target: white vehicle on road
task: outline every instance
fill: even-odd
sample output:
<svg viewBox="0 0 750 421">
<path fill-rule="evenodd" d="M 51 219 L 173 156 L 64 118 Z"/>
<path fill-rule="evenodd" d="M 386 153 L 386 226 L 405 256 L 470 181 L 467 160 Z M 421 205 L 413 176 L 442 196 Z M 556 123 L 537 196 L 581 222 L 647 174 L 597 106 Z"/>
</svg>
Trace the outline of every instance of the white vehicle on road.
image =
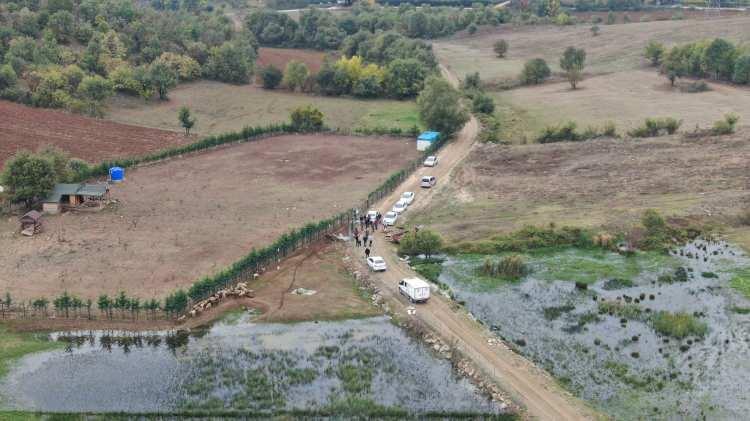
<svg viewBox="0 0 750 421">
<path fill-rule="evenodd" d="M 400 199 L 405 201 L 407 205 L 411 205 L 415 197 L 415 193 L 413 192 L 404 192 L 401 197 L 402 198 Z"/>
<path fill-rule="evenodd" d="M 401 199 L 393 205 L 392 211 L 398 214 L 402 213 L 407 209 L 408 205 L 405 200 Z"/>
<path fill-rule="evenodd" d="M 384 216 L 383 220 L 383 224 L 386 226 L 393 226 L 398 218 L 398 214 L 392 211 L 388 211 Z"/>
<path fill-rule="evenodd" d="M 368 211 L 366 216 L 369 221 L 373 222 L 376 220 L 377 216 L 377 211 L 373 210 L 369 210 L 371 211 Z"/>
<path fill-rule="evenodd" d="M 436 177 L 432 176 L 423 176 L 420 183 L 420 187 L 425 188 L 430 188 L 436 184 Z"/>
<path fill-rule="evenodd" d="M 367 258 L 367 263 L 370 270 L 375 271 L 386 271 L 386 263 L 382 257 L 378 256 L 371 256 Z"/>
<path fill-rule="evenodd" d="M 438 160 L 437 156 L 428 156 L 425 160 L 423 164 L 427 167 L 433 167 L 437 166 L 438 162 Z"/>
<path fill-rule="evenodd" d="M 425 302 L 430 298 L 430 285 L 425 281 L 418 278 L 405 278 L 400 281 L 398 287 L 401 294 L 406 296 L 409 300 L 409 301 L 414 303 Z"/>
</svg>

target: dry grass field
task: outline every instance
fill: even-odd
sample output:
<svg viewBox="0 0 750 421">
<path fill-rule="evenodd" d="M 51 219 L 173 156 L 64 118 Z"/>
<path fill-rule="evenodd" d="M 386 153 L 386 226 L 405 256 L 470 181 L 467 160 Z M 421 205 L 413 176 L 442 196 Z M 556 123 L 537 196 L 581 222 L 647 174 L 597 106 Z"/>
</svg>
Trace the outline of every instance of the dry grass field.
<svg viewBox="0 0 750 421">
<path fill-rule="evenodd" d="M 417 154 L 414 141 L 379 137 L 370 138 L 322 135 L 300 136 L 282 136 L 227 147 L 130 170 L 123 184 L 113 186 L 111 194 L 120 204 L 99 213 L 70 213 L 45 218 L 45 232 L 32 238 L 20 236 L 15 217 L 2 218 L 0 226 L 0 291 L 10 291 L 17 300 L 45 296 L 50 298 L 64 290 L 91 299 L 103 293 L 111 294 L 121 290 L 145 298 L 162 296 L 175 288 L 189 285 L 200 277 L 214 273 L 255 248 L 263 247 L 287 230 L 333 215 L 358 203 L 375 187 Z"/>
<path fill-rule="evenodd" d="M 553 83 L 492 93 L 498 107 L 498 115 L 502 121 L 503 139 L 518 143 L 524 137 L 529 140 L 535 139 L 544 127 L 574 120 L 581 130 L 588 126 L 602 126 L 607 120 L 615 123 L 622 134 L 632 127 L 641 125 L 646 117 L 672 117 L 684 121 L 681 130 L 690 131 L 697 125 L 706 129 L 729 112 L 741 116 L 740 124 L 750 124 L 750 89 L 723 84 L 710 83 L 711 91 L 696 93 L 686 93 L 671 87 L 668 80 L 652 70 L 634 70 L 591 77 L 584 80 L 577 90 L 572 90 L 567 82 Z"/>
<path fill-rule="evenodd" d="M 729 17 L 717 19 L 639 22 L 611 25 L 600 24 L 601 32 L 599 36 L 592 37 L 589 24 L 562 27 L 553 25 L 533 26 L 515 26 L 507 25 L 478 32 L 472 36 L 466 35 L 434 43 L 434 49 L 440 60 L 461 77 L 477 70 L 485 81 L 493 82 L 515 79 L 521 72 L 524 62 L 532 58 L 544 58 L 555 72 L 559 70 L 558 63 L 564 49 L 570 46 L 586 49 L 587 55 L 586 73 L 597 74 L 629 70 L 644 66 L 643 49 L 650 40 L 657 40 L 668 46 L 708 38 L 722 37 L 739 42 L 750 41 L 750 17 Z M 492 49 L 493 42 L 503 38 L 509 42 L 509 51 L 506 59 L 497 59 Z"/>
<path fill-rule="evenodd" d="M 645 209 L 655 208 L 667 215 L 692 216 L 730 222 L 750 205 L 750 192 L 746 189 L 750 182 L 750 132 L 742 131 L 733 136 L 686 139 L 678 135 L 654 139 L 632 140 L 599 140 L 538 145 L 478 145 L 456 171 L 456 182 L 438 193 L 443 197 L 431 201 L 431 207 L 411 221 L 416 224 L 427 224 L 441 233 L 450 241 L 480 239 L 501 232 L 508 232 L 526 225 L 543 225 L 553 222 L 559 226 L 618 227 L 636 221 Z M 750 245 L 750 229 L 740 228 L 732 231 L 734 238 L 744 244 Z"/>
<path fill-rule="evenodd" d="M 256 69 L 260 69 L 267 66 L 272 65 L 283 71 L 289 61 L 294 60 L 303 62 L 307 65 L 311 73 L 317 73 L 325 60 L 327 53 L 320 51 L 299 49 L 277 48 L 261 47 L 258 51 L 258 58 L 256 62 Z"/>
<path fill-rule="evenodd" d="M 193 132 L 202 135 L 215 134 L 239 129 L 249 125 L 263 125 L 285 121 L 293 109 L 300 106 L 313 105 L 324 113 L 326 123 L 329 127 L 350 129 L 363 126 L 372 127 L 377 126 L 410 128 L 417 123 L 416 104 L 412 101 L 376 100 L 359 100 L 351 98 L 324 97 L 277 90 L 270 91 L 251 85 L 232 85 L 209 81 L 201 81 L 180 85 L 169 93 L 169 101 L 153 101 L 146 103 L 137 98 L 120 96 L 110 101 L 106 118 L 123 123 L 176 131 L 181 130 L 177 117 L 179 108 L 187 105 L 198 120 Z"/>
</svg>

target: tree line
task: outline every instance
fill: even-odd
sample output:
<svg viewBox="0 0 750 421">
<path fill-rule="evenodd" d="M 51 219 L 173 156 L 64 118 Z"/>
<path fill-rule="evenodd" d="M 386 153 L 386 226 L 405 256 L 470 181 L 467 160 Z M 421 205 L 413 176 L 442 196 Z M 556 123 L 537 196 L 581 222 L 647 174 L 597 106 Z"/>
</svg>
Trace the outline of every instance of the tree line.
<svg viewBox="0 0 750 421">
<path fill-rule="evenodd" d="M 651 41 L 645 48 L 644 55 L 653 66 L 659 67 L 661 73 L 674 85 L 677 79 L 685 77 L 704 78 L 741 84 L 750 84 L 750 49 L 743 45 L 736 45 L 730 41 L 720 38 L 706 40 L 675 46 L 669 49 L 659 42 Z"/>
<path fill-rule="evenodd" d="M 51 0 L 46 2 L 19 0 L 0 3 L 0 97 L 40 107 L 61 108 L 97 115 L 102 113 L 101 103 L 116 91 L 147 98 L 154 96 L 164 99 L 171 88 L 181 81 L 206 78 L 233 83 L 248 83 L 257 53 L 257 42 L 249 31 L 235 31 L 231 21 L 223 12 L 190 0 L 169 3 L 151 2 L 159 8 L 126 0 Z"/>
</svg>

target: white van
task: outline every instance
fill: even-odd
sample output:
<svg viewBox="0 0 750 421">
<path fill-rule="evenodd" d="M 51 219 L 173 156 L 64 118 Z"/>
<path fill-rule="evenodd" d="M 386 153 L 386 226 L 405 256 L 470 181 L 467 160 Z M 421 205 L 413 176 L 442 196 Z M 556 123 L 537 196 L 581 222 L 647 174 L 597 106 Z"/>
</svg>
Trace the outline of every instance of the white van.
<svg viewBox="0 0 750 421">
<path fill-rule="evenodd" d="M 434 176 L 423 176 L 420 183 L 420 187 L 425 188 L 430 188 L 436 184 L 436 177 Z"/>
<path fill-rule="evenodd" d="M 418 278 L 404 278 L 399 283 L 399 292 L 407 297 L 409 301 L 414 303 L 425 302 L 430 298 L 430 285 L 425 281 Z"/>
</svg>

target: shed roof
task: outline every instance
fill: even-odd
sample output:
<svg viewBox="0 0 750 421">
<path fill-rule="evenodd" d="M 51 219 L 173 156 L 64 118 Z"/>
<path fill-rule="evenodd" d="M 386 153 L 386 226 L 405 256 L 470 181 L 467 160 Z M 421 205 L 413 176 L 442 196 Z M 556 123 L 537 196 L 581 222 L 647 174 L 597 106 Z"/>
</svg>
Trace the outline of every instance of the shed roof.
<svg viewBox="0 0 750 421">
<path fill-rule="evenodd" d="M 105 195 L 109 188 L 107 184 L 82 184 L 60 183 L 55 185 L 52 191 L 43 202 L 46 203 L 58 203 L 61 199 L 63 195 L 82 195 L 99 197 Z"/>
<path fill-rule="evenodd" d="M 418 140 L 428 141 L 433 142 L 431 141 L 436 141 L 440 136 L 440 132 L 430 131 L 426 131 L 422 133 L 419 135 Z"/>
</svg>

